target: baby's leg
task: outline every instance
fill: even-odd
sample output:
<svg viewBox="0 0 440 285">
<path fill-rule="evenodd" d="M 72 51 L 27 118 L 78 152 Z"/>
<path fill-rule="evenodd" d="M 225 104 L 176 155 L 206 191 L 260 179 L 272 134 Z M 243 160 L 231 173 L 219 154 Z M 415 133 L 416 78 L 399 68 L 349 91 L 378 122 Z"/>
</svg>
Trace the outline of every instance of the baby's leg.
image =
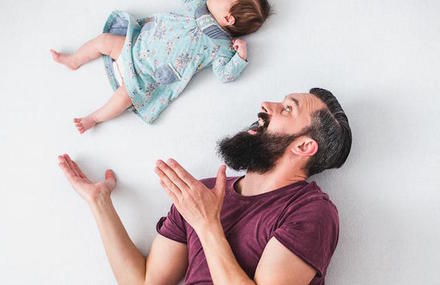
<svg viewBox="0 0 440 285">
<path fill-rule="evenodd" d="M 74 118 L 74 123 L 76 127 L 81 134 L 93 127 L 98 123 L 106 121 L 116 117 L 126 110 L 132 104 L 131 100 L 128 95 L 127 91 L 124 85 L 122 85 L 115 91 L 113 95 L 107 103 L 103 106 L 97 110 L 85 117 L 79 118 Z"/>
<path fill-rule="evenodd" d="M 102 55 L 107 55 L 111 57 L 116 60 L 120 54 L 125 41 L 125 37 L 106 33 L 104 33 L 87 42 L 82 46 L 73 54 L 68 54 L 60 53 L 52 49 L 50 51 L 54 60 L 59 63 L 63 64 L 69 68 L 75 70 L 84 64 L 92 60 L 97 58 Z"/>
</svg>

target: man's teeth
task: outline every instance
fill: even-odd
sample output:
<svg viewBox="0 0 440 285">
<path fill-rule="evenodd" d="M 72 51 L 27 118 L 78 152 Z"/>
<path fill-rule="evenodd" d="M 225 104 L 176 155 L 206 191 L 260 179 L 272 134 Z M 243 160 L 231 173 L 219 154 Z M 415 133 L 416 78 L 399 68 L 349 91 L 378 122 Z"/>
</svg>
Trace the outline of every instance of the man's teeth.
<svg viewBox="0 0 440 285">
<path fill-rule="evenodd" d="M 259 122 L 257 121 L 255 122 L 251 125 L 249 129 L 252 130 L 254 130 L 258 128 L 259 126 Z"/>
<path fill-rule="evenodd" d="M 260 127 L 264 126 L 264 120 L 261 118 L 259 118 L 258 121 L 259 126 L 262 126 Z"/>
</svg>

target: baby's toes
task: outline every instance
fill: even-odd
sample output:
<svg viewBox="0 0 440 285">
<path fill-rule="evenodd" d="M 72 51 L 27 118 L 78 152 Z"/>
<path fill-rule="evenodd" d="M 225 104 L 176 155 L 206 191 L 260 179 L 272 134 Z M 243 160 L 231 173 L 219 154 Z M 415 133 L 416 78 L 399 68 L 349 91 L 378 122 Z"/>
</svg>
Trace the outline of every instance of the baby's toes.
<svg viewBox="0 0 440 285">
<path fill-rule="evenodd" d="M 51 48 L 50 52 L 52 56 L 53 59 L 57 62 L 59 62 L 60 54 L 54 50 L 52 49 Z"/>
<path fill-rule="evenodd" d="M 85 129 L 82 125 L 79 125 L 78 127 L 77 125 L 77 129 L 80 134 L 84 133 Z"/>
<path fill-rule="evenodd" d="M 82 121 L 74 121 L 74 124 L 79 133 L 83 132 L 84 128 L 81 122 Z"/>
</svg>

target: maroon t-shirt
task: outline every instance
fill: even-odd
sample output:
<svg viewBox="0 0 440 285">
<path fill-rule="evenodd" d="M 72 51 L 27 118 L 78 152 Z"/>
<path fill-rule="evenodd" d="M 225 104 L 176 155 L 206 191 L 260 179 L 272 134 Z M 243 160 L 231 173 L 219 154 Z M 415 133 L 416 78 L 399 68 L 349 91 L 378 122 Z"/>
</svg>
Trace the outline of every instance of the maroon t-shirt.
<svg viewBox="0 0 440 285">
<path fill-rule="evenodd" d="M 305 181 L 299 182 L 262 194 L 251 196 L 243 196 L 235 191 L 234 185 L 242 177 L 232 177 L 227 179 L 225 196 L 221 214 L 221 220 L 226 237 L 235 256 L 242 269 L 253 279 L 257 265 L 265 247 L 269 240 L 274 237 L 289 250 L 299 257 L 315 269 L 317 273 L 310 284 L 315 285 L 322 285 L 325 281 L 326 270 L 338 242 L 339 226 L 337 209 L 326 193 L 322 192 L 315 182 L 309 183 Z M 206 259 L 198 236 L 173 205 L 172 205 L 167 217 L 162 217 L 158 222 L 156 228 L 158 233 L 170 239 L 187 244 L 188 254 L 188 266 L 185 277 L 185 284 L 213 284 Z M 213 188 L 215 184 L 215 178 L 200 180 L 209 188 Z"/>
</svg>

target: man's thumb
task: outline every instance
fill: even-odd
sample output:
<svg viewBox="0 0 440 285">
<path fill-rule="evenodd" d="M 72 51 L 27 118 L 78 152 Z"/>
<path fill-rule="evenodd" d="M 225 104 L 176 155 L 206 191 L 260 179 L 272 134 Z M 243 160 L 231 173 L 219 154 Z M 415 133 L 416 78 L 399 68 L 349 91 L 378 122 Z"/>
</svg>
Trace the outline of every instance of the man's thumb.
<svg viewBox="0 0 440 285">
<path fill-rule="evenodd" d="M 225 191 L 226 177 L 226 166 L 222 164 L 218 170 L 215 187 L 215 188 L 219 195 L 220 194 Z"/>
<path fill-rule="evenodd" d="M 107 169 L 105 173 L 105 181 L 106 185 L 110 188 L 111 191 L 116 185 L 116 177 L 114 171 L 110 169 Z"/>
</svg>

